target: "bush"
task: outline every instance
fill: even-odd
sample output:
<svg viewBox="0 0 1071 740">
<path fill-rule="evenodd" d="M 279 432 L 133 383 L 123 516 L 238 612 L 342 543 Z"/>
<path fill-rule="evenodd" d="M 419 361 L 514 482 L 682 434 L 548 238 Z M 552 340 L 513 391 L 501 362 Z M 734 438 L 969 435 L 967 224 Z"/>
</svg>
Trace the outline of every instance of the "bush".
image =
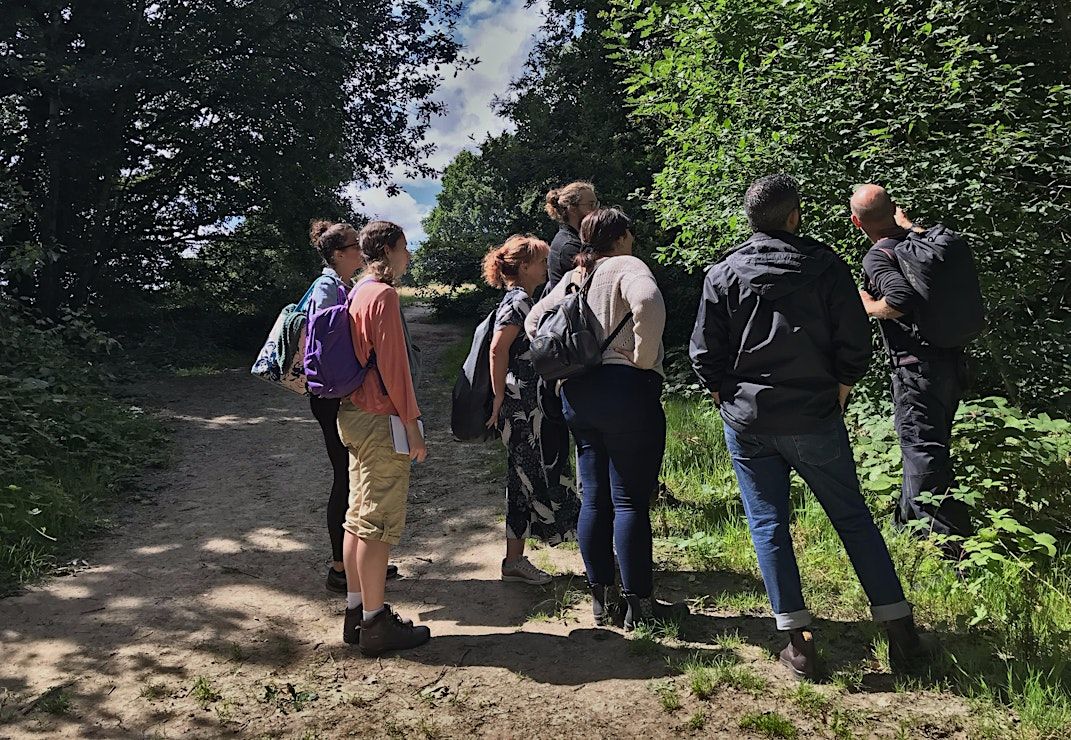
<svg viewBox="0 0 1071 740">
<path fill-rule="evenodd" d="M 147 463 L 162 459 L 163 438 L 158 426 L 137 408 L 114 399 L 104 389 L 114 383 L 99 363 L 117 345 L 76 315 L 68 314 L 55 324 L 38 319 L 14 302 L 0 297 L 0 355 L 3 359 L 3 373 L 0 377 L 0 403 L 6 410 L 4 427 L 0 435 L 0 594 L 28 581 L 54 564 L 57 558 L 97 524 L 105 503 Z"/>
<path fill-rule="evenodd" d="M 745 0 L 613 0 L 612 40 L 630 74 L 628 82 L 636 125 L 657 127 L 666 164 L 655 176 L 650 207 L 677 240 L 661 249 L 661 259 L 696 266 L 707 264 L 743 239 L 748 230 L 741 206 L 746 186 L 757 177 L 777 171 L 791 172 L 802 181 L 804 231 L 837 246 L 848 261 L 857 266 L 867 244 L 848 221 L 847 202 L 855 183 L 881 181 L 920 223 L 940 222 L 967 235 L 973 243 L 989 311 L 990 331 L 973 349 L 985 359 L 979 366 L 981 387 L 1029 409 L 1071 409 L 1071 315 L 1067 301 L 1071 247 L 1071 160 L 1063 137 L 1071 122 L 1071 90 L 1065 73 L 1071 64 L 1068 26 L 1058 3 L 1008 3 L 1000 0 L 914 0 L 896 5 L 868 0 L 804 0 L 774 3 Z"/>
</svg>

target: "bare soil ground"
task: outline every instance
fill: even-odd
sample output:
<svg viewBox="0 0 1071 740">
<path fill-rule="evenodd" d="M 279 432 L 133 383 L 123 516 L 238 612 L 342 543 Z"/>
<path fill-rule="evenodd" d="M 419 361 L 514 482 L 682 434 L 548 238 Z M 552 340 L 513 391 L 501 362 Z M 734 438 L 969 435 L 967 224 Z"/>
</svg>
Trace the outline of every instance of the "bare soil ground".
<svg viewBox="0 0 1071 740">
<path fill-rule="evenodd" d="M 330 476 L 320 434 L 305 402 L 237 371 L 211 377 L 163 379 L 145 388 L 146 404 L 170 422 L 177 442 L 173 466 L 146 475 L 128 508 L 86 558 L 86 568 L 0 602 L 0 737 L 438 737 L 481 736 L 526 738 L 714 736 L 750 736 L 738 726 L 744 713 L 776 711 L 793 721 L 801 737 L 971 737 L 970 707 L 954 696 L 894 689 L 893 677 L 871 666 L 849 693 L 830 685 L 817 687 L 842 711 L 804 710 L 787 698 L 794 687 L 770 656 L 780 645 L 768 617 L 695 609 L 678 639 L 632 640 L 616 629 L 594 629 L 576 549 L 537 550 L 533 559 L 560 572 L 552 585 L 540 589 L 498 580 L 504 517 L 501 447 L 455 443 L 448 433 L 449 385 L 435 374 L 436 357 L 462 335 L 456 327 L 429 323 L 415 311 L 412 328 L 427 357 L 421 396 L 429 434 L 430 460 L 413 471 L 408 534 L 394 557 L 404 576 L 388 585 L 388 597 L 404 614 L 431 625 L 433 640 L 420 650 L 369 661 L 340 641 L 344 599 L 323 589 L 329 550 L 323 517 Z M 694 655 L 727 656 L 766 680 L 751 691 L 722 686 L 706 699 L 695 697 L 678 665 Z M 677 599 L 762 586 L 732 574 L 661 571 L 661 595 Z M 819 626 L 832 664 L 851 665 L 867 659 L 863 626 L 828 622 Z M 679 696 L 680 708 L 665 708 L 658 694 Z"/>
</svg>

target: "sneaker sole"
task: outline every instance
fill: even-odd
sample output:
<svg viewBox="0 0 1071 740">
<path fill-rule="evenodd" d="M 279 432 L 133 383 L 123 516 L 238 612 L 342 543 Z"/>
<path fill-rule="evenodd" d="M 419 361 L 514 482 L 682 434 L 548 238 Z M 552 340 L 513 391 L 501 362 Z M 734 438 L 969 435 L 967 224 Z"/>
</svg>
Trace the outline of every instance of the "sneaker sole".
<svg viewBox="0 0 1071 740">
<path fill-rule="evenodd" d="M 415 644 L 402 647 L 393 647 L 380 650 L 367 650 L 362 646 L 357 646 L 364 657 L 373 658 L 389 653 L 414 649 L 422 646 L 428 643 L 432 635 L 428 635 L 428 637 L 420 642 Z"/>
<path fill-rule="evenodd" d="M 544 580 L 530 580 L 521 576 L 510 576 L 502 575 L 501 580 L 505 582 L 514 582 L 523 583 L 531 585 L 545 585 L 549 583 L 554 579 L 548 578 Z"/>
</svg>

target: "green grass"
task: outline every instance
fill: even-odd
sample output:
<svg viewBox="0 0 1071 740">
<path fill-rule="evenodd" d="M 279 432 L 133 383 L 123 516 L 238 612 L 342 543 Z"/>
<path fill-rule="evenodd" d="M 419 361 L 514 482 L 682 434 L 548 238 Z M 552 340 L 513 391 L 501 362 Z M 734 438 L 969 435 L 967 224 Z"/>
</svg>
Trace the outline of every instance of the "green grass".
<svg viewBox="0 0 1071 740">
<path fill-rule="evenodd" d="M 217 701 L 221 698 L 221 694 L 217 691 L 208 677 L 202 675 L 197 677 L 190 691 L 190 696 L 203 708 L 207 708 L 208 705 Z"/>
<path fill-rule="evenodd" d="M 584 600 L 586 592 L 576 587 L 571 577 L 566 584 L 553 583 L 551 587 L 552 593 L 549 597 L 535 604 L 528 616 L 528 621 L 537 622 L 559 622 L 566 621 L 569 617 L 569 612 Z"/>
<path fill-rule="evenodd" d="M 451 383 L 455 381 L 471 348 L 472 340 L 471 335 L 456 341 L 446 347 L 437 365 L 437 372 L 440 379 Z"/>
<path fill-rule="evenodd" d="M 71 705 L 71 701 L 69 693 L 62 689 L 57 688 L 49 691 L 40 699 L 34 707 L 36 711 L 58 716 L 67 714 L 70 710 Z"/>
<path fill-rule="evenodd" d="M 688 680 L 691 691 L 697 698 L 706 699 L 713 695 L 719 688 L 726 687 L 755 694 L 761 694 L 768 686 L 767 680 L 747 667 L 739 664 L 735 656 L 719 655 L 711 660 L 697 654 L 680 666 Z"/>
<path fill-rule="evenodd" d="M 965 589 L 960 575 L 930 544 L 892 530 L 888 482 L 861 469 L 863 487 L 876 486 L 869 499 L 920 625 L 951 636 L 943 642 L 952 657 L 938 661 L 920 676 L 896 678 L 898 690 L 948 691 L 987 702 L 1006 713 L 1011 710 L 1021 717 L 1026 736 L 1046 737 L 1053 727 L 1071 725 L 1071 671 L 1066 670 L 1066 640 L 1071 631 L 1071 554 L 1058 555 L 1040 576 L 1011 559 Z M 677 501 L 658 505 L 651 514 L 661 556 L 691 569 L 727 571 L 757 580 L 761 579 L 732 469 L 724 447 L 721 423 L 709 402 L 670 397 L 665 404 L 668 425 L 664 480 Z M 800 481 L 794 479 L 792 533 L 808 607 L 818 618 L 870 624 L 869 604 L 838 537 L 816 500 Z M 734 613 L 768 613 L 769 605 L 760 590 L 708 595 L 699 606 Z M 871 667 L 868 662 L 841 667 L 831 679 L 844 690 L 857 691 Z M 874 656 L 882 671 L 888 671 L 888 647 L 883 635 L 873 639 Z M 709 671 L 694 671 L 700 692 L 712 690 Z M 876 435 L 885 439 L 889 421 L 880 419 Z M 894 439 L 888 440 L 888 457 L 899 459 Z M 980 620 L 976 628 L 967 627 L 972 618 Z M 846 729 L 850 723 L 842 716 L 840 722 Z"/>
<path fill-rule="evenodd" d="M 706 721 L 706 714 L 704 710 L 699 709 L 690 717 L 687 724 L 690 729 L 698 731 L 704 729 Z"/>
<path fill-rule="evenodd" d="M 680 709 L 682 705 L 677 688 L 671 683 L 660 683 L 653 686 L 654 693 L 658 696 L 660 705 L 664 712 L 670 713 Z"/>
<path fill-rule="evenodd" d="M 775 712 L 749 712 L 742 716 L 739 722 L 739 728 L 756 732 L 770 738 L 782 738 L 786 740 L 795 740 L 799 735 L 798 730 L 792 722 Z"/>
<path fill-rule="evenodd" d="M 824 718 L 830 711 L 833 705 L 833 700 L 819 691 L 811 684 L 805 681 L 797 684 L 794 690 L 789 694 L 789 698 L 808 716 L 817 719 Z"/>
</svg>

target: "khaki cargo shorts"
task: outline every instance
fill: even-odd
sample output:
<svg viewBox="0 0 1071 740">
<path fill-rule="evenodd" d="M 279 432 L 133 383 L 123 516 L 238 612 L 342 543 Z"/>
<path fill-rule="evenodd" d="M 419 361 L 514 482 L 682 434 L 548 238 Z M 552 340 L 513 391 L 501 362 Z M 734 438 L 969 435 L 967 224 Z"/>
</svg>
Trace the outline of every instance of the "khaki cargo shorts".
<svg viewBox="0 0 1071 740">
<path fill-rule="evenodd" d="M 394 452 L 390 431 L 390 416 L 367 413 L 345 398 L 341 404 L 338 416 L 339 434 L 349 453 L 349 502 L 344 524 L 345 530 L 360 538 L 381 541 L 394 545 L 398 544 L 405 525 L 411 462 L 409 455 Z"/>
</svg>

